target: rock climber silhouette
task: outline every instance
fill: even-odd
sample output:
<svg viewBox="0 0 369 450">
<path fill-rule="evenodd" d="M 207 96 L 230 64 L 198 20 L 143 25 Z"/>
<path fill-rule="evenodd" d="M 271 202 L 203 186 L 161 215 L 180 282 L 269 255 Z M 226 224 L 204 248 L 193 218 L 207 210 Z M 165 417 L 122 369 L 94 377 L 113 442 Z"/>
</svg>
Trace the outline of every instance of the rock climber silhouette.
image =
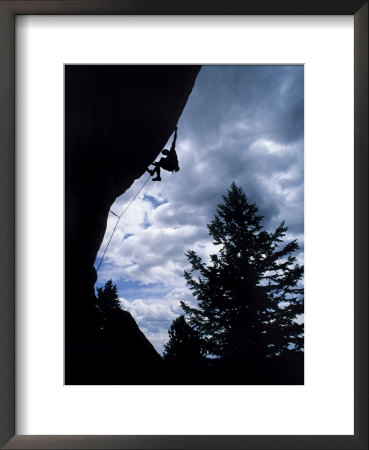
<svg viewBox="0 0 369 450">
<path fill-rule="evenodd" d="M 156 181 L 161 181 L 160 172 L 161 168 L 168 171 L 173 172 L 178 172 L 179 170 L 177 154 L 175 150 L 175 146 L 177 137 L 177 128 L 176 126 L 172 144 L 170 150 L 166 149 L 162 150 L 163 155 L 166 155 L 166 157 L 163 157 L 157 162 L 150 164 L 156 167 L 153 170 L 147 169 L 147 171 L 152 177 L 156 172 L 156 177 L 151 180 Z"/>
</svg>

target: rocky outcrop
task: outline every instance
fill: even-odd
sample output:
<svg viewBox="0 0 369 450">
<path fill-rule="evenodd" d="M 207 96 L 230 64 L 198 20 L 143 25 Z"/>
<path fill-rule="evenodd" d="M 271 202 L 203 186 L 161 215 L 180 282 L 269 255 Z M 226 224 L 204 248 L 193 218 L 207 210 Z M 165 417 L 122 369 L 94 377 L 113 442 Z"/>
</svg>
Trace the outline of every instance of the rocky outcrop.
<svg viewBox="0 0 369 450">
<path fill-rule="evenodd" d="M 192 90 L 200 66 L 140 66 L 112 65 L 108 66 L 68 65 L 65 69 L 65 272 L 66 384 L 105 383 L 125 383 L 124 376 L 111 378 L 106 374 L 124 370 L 130 383 L 145 367 L 160 375 L 161 358 L 144 343 L 132 325 L 131 319 L 121 316 L 121 327 L 126 328 L 122 337 L 125 342 L 123 351 L 121 345 L 109 350 L 111 354 L 107 356 L 105 344 L 98 341 L 96 334 L 97 320 L 94 305 L 96 300 L 94 290 L 96 275 L 93 265 L 104 235 L 110 207 L 117 197 L 126 191 L 137 178 L 141 177 L 150 163 L 155 160 L 172 133 Z M 133 355 L 129 349 L 128 340 L 135 350 Z"/>
</svg>

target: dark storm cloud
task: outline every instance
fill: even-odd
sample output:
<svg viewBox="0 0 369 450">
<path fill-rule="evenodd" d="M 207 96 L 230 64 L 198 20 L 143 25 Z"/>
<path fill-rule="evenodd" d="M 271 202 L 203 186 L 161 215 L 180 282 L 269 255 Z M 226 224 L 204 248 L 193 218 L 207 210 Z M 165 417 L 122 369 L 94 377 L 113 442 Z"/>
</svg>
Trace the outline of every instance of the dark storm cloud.
<svg viewBox="0 0 369 450">
<path fill-rule="evenodd" d="M 271 139 L 284 145 L 303 138 L 304 97 L 303 74 L 303 66 L 204 66 L 198 77 L 193 95 L 195 96 L 197 91 L 202 93 L 186 109 L 186 114 L 183 118 L 183 126 L 190 126 L 192 130 L 191 134 L 199 139 L 199 143 L 212 141 L 216 142 L 219 138 L 219 131 L 226 124 L 246 119 L 246 123 L 252 124 L 252 129 L 248 129 L 248 138 L 254 141 L 256 136 L 263 134 L 264 139 Z"/>
</svg>

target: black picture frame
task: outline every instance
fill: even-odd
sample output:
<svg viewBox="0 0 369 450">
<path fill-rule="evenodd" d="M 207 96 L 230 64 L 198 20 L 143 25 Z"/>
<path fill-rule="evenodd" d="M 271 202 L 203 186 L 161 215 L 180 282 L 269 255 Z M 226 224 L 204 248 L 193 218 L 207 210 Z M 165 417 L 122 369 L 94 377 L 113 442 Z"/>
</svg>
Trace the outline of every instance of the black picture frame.
<svg viewBox="0 0 369 450">
<path fill-rule="evenodd" d="M 1 252 L 0 267 L 0 446 L 9 449 L 204 449 L 368 449 L 368 1 L 361 0 L 43 0 L 0 0 L 0 248 Z M 354 169 L 355 173 L 355 196 L 354 200 L 355 216 L 354 266 L 355 276 L 354 289 L 355 349 L 354 380 L 355 384 L 354 401 L 354 435 L 294 436 L 142 436 L 16 436 L 15 431 L 15 299 L 16 290 L 15 267 L 15 224 L 15 18 L 19 14 L 104 14 L 195 15 L 199 14 L 222 15 L 286 15 L 353 15 L 354 19 L 355 121 L 354 131 L 355 143 Z"/>
</svg>

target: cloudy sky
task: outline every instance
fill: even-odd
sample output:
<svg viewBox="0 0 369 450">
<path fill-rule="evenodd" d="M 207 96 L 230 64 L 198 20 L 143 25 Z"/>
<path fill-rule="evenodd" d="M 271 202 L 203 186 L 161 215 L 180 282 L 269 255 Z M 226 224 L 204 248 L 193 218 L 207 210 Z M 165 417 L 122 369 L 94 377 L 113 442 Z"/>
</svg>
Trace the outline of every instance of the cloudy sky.
<svg viewBox="0 0 369 450">
<path fill-rule="evenodd" d="M 184 254 L 189 249 L 196 250 L 205 260 L 214 250 L 206 226 L 213 218 L 217 206 L 233 181 L 243 188 L 249 200 L 257 204 L 264 219 L 264 227 L 269 231 L 275 229 L 283 219 L 289 228 L 287 239 L 297 238 L 300 244 L 299 263 L 303 264 L 304 138 L 304 66 L 204 66 L 199 73 L 194 88 L 178 124 L 177 149 L 180 171 L 173 174 L 162 170 L 162 182 L 149 181 L 122 217 L 99 270 L 97 286 L 101 286 L 110 278 L 117 285 L 122 308 L 130 311 L 147 337 L 161 354 L 168 339 L 168 327 L 181 312 L 178 301 L 194 302 L 184 280 L 183 271 L 190 267 Z M 119 198 L 111 208 L 117 214 L 121 213 L 147 179 L 147 173 Z M 96 261 L 98 264 L 118 218 L 110 214 L 107 231 Z M 170 147 L 172 137 L 166 147 Z"/>
</svg>

